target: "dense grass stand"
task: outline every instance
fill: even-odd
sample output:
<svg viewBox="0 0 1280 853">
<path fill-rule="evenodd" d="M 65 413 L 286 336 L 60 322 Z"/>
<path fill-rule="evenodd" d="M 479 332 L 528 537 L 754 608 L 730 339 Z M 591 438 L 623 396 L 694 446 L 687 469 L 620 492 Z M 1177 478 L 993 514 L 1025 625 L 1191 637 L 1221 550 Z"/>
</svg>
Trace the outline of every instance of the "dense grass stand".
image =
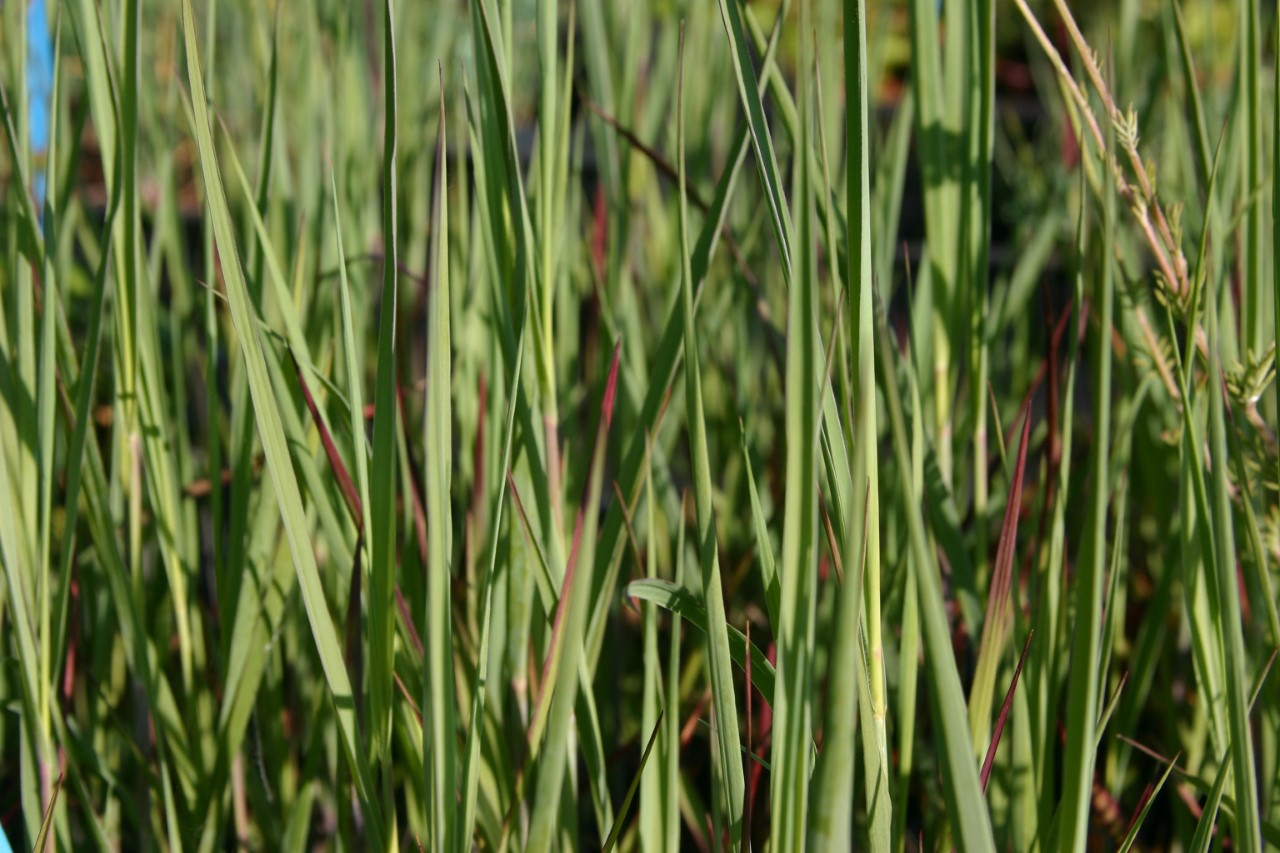
<svg viewBox="0 0 1280 853">
<path fill-rule="evenodd" d="M 1280 95 L 1276 9 L 1260 0 L 1010 0 L 627 0 L 312 0 L 9 0 L 0 13 L 0 851 L 27 849 L 937 851 L 1280 849 L 1280 614 L 1280 464 L 1275 366 L 1280 310 Z"/>
</svg>

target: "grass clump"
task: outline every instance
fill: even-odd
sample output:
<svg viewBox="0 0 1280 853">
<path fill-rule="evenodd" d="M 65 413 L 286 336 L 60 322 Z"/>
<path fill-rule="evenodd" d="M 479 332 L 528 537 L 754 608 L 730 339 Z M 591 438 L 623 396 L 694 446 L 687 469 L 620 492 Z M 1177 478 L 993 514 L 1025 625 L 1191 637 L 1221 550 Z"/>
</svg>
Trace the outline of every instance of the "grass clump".
<svg viewBox="0 0 1280 853">
<path fill-rule="evenodd" d="M 0 626 L 0 843 L 36 849 L 581 849 L 1263 849 L 1280 846 L 1280 688 L 1269 672 L 1280 642 L 1274 579 L 1280 555 L 1275 373 L 1280 267 L 1265 231 L 1280 178 L 1279 26 L 1259 0 L 1110 4 L 975 0 L 566 4 L 548 0 L 347 4 L 39 0 L 0 5 Z"/>
</svg>

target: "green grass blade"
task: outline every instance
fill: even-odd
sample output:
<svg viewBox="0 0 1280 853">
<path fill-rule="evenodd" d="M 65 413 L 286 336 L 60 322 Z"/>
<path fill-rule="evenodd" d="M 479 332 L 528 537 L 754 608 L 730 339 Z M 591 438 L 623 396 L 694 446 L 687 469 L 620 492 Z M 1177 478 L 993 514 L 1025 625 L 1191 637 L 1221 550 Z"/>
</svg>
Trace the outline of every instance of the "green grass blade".
<svg viewBox="0 0 1280 853">
<path fill-rule="evenodd" d="M 1280 245 L 1280 215 L 1276 215 L 1280 207 L 1280 62 L 1276 62 L 1273 86 L 1273 110 L 1272 193 L 1272 220 L 1273 320 L 1272 335 L 1273 341 L 1280 338 L 1280 255 L 1276 251 L 1275 246 Z M 1280 413 L 1280 383 L 1276 383 L 1274 396 L 1275 412 Z M 1275 55 L 1280 56 L 1280 26 L 1275 26 Z M 1280 454 L 1277 454 L 1277 482 L 1280 482 Z"/>
<path fill-rule="evenodd" d="M 1243 130 L 1241 141 L 1244 167 L 1240 175 L 1242 199 L 1247 199 L 1264 186 L 1263 115 L 1261 92 L 1262 59 L 1260 10 L 1258 0 L 1243 0 L 1239 3 L 1240 19 L 1237 74 L 1243 77 Z M 1245 203 L 1242 227 L 1244 242 L 1242 249 L 1244 266 L 1241 288 L 1243 292 L 1240 319 L 1242 351 L 1259 354 L 1266 348 L 1265 329 L 1264 240 L 1263 231 L 1265 212 L 1261 203 Z"/>
<path fill-rule="evenodd" d="M 824 747 L 819 765 L 819 797 L 810 818 L 814 844 L 825 848 L 850 845 L 853 826 L 854 754 L 854 697 L 869 688 L 871 715 L 864 715 L 858 724 L 873 736 L 863 738 L 868 748 L 864 763 L 872 844 L 881 850 L 889 847 L 892 818 L 886 727 L 887 708 L 880 641 L 880 523 L 876 373 L 871 236 L 872 204 L 870 177 L 870 94 L 867 83 L 866 8 L 864 0 L 846 0 L 844 7 L 845 32 L 844 72 L 847 103 L 846 127 L 848 216 L 846 238 L 848 249 L 847 286 L 854 291 L 847 334 L 852 347 L 852 461 L 850 478 L 853 488 L 850 519 L 842 545 L 846 567 L 856 560 L 865 561 L 864 583 L 860 588 L 847 579 L 841 590 L 839 612 L 831 648 Z M 863 653 L 857 625 L 864 610 L 866 631 L 872 650 L 868 665 L 870 685 L 853 684 L 852 678 L 862 667 L 854 665 Z"/>
<path fill-rule="evenodd" d="M 1138 833 L 1144 823 L 1157 796 L 1170 775 L 1175 768 L 1178 756 L 1176 756 L 1168 764 L 1157 782 L 1148 792 L 1144 792 L 1142 805 L 1138 813 L 1132 821 L 1123 841 L 1118 849 L 1118 853 L 1127 853 L 1133 846 L 1137 838 Z"/>
<path fill-rule="evenodd" d="M 662 723 L 664 711 L 660 706 L 662 687 L 662 676 L 658 645 L 658 627 L 659 607 L 651 604 L 643 607 L 643 643 L 644 681 L 641 720 L 642 730 L 652 730 L 666 749 L 669 726 Z M 647 853 L 660 852 L 669 833 L 667 824 L 676 816 L 667 814 L 667 803 L 663 790 L 666 769 L 660 763 L 657 771 L 641 777 L 639 825 L 640 847 Z M 657 553 L 658 549 L 655 504 L 655 486 L 652 476 L 652 452 L 646 455 L 645 517 L 648 536 L 645 555 L 646 575 L 649 579 L 657 579 Z"/>
<path fill-rule="evenodd" d="M 662 716 L 660 713 L 658 719 L 651 731 L 650 736 L 641 757 L 639 766 L 627 791 L 615 822 L 602 849 L 602 853 L 610 853 L 616 844 L 623 827 L 626 816 L 641 781 L 651 753 L 658 740 L 661 730 Z"/>
<path fill-rule="evenodd" d="M 394 654 L 394 596 L 397 548 L 396 535 L 396 427 L 398 268 L 398 199 L 397 134 L 398 114 L 393 2 L 385 0 L 383 89 L 385 94 L 382 204 L 383 275 L 374 399 L 373 450 L 370 491 L 368 619 L 368 718 L 371 766 L 375 769 L 390 761 Z M 431 537 L 448 543 L 448 534 L 433 528 Z M 387 806 L 383 814 L 394 814 Z"/>
<path fill-rule="evenodd" d="M 816 235 L 807 151 L 813 122 L 811 89 L 812 57 L 808 0 L 800 0 L 799 65 L 799 127 L 794 189 L 798 269 L 789 292 L 786 359 L 786 502 L 784 522 L 778 638 L 778 688 L 772 698 L 775 717 L 772 756 L 771 798 L 772 802 L 771 847 L 798 850 L 805 847 L 809 804 L 810 753 L 808 747 L 812 722 L 813 667 L 818 553 L 817 452 L 820 394 L 818 353 L 812 343 L 818 327 L 817 302 Z"/>
<path fill-rule="evenodd" d="M 429 768 L 428 793 L 433 846 L 441 850 L 453 850 L 459 843 L 456 824 L 456 747 L 452 636 L 451 586 L 452 522 L 450 484 L 452 466 L 452 350 L 450 320 L 449 220 L 447 199 L 446 120 L 442 104 L 438 134 L 432 244 L 433 267 L 426 332 L 428 341 L 426 422 L 424 440 L 426 505 L 428 532 L 427 601 L 422 633 L 427 650 L 423 708 L 430 721 L 424 724 L 424 750 Z M 393 593 L 395 565 L 393 557 L 386 566 Z M 383 509 L 394 519 L 394 491 Z M 380 384 L 384 366 L 394 366 L 393 354 L 378 367 Z M 375 420 L 375 469 L 378 463 L 377 424 Z M 394 547 L 394 532 L 387 542 Z M 387 226 L 395 229 L 394 219 Z"/>
<path fill-rule="evenodd" d="M 1016 554 L 1018 521 L 1021 508 L 1027 451 L 1030 435 L 1030 397 L 1024 401 L 1021 413 L 1022 428 L 1017 460 L 1013 473 L 986 608 L 975 673 L 969 700 L 969 722 L 973 734 L 975 755 L 985 754 L 990 740 L 991 723 L 990 712 L 999 668 L 1013 624 L 1013 607 L 1016 600 L 1012 595 L 1013 577 L 1013 562 Z"/>
<path fill-rule="evenodd" d="M 736 849 L 740 840 L 745 787 L 737 720 L 737 707 L 729 655 L 728 631 L 719 561 L 716 525 L 713 511 L 711 473 L 702 395 L 702 380 L 694 318 L 693 277 L 689 250 L 683 114 L 683 85 L 678 83 L 677 131 L 680 184 L 679 215 L 682 264 L 682 292 L 685 359 L 686 406 L 690 432 L 698 535 L 696 545 L 700 558 L 700 575 L 696 586 L 705 602 L 708 618 L 706 641 L 715 731 L 714 791 L 721 811 L 728 823 L 730 846 Z M 683 81 L 683 51 L 680 76 Z M 721 0 L 723 10 L 727 0 Z"/>
<path fill-rule="evenodd" d="M 951 642 L 937 563 L 929 548 L 924 522 L 911 479 L 911 459 L 895 366 L 889 356 L 894 352 L 887 328 L 881 320 L 878 326 L 884 392 L 889 413 L 895 456 L 900 473 L 901 487 L 907 509 L 909 568 L 917 577 L 920 614 L 925 644 L 926 671 L 930 689 L 929 698 L 936 733 L 940 740 L 937 746 L 950 829 L 960 851 L 983 851 L 995 849 L 990 817 L 983 797 L 969 729 L 965 715 L 956 711 L 966 705 Z"/>
<path fill-rule="evenodd" d="M 687 621 L 706 635 L 709 623 L 707 611 L 702 601 L 682 585 L 659 579 L 646 579 L 632 582 L 625 587 L 624 594 L 641 601 L 652 602 Z M 750 654 L 753 684 L 763 696 L 773 696 L 776 683 L 775 669 L 766 656 L 754 643 L 748 643 L 744 633 L 732 625 L 727 625 L 728 645 L 732 662 L 742 670 L 745 666 L 746 656 Z"/>
<path fill-rule="evenodd" d="M 233 320 L 245 361 L 258 427 L 272 483 L 275 490 L 312 633 L 338 718 L 340 733 L 361 802 L 365 806 L 367 830 L 374 848 L 383 848 L 382 819 L 374 801 L 368 765 L 356 731 L 354 697 L 321 583 L 307 528 L 301 496 L 289 456 L 289 452 L 276 401 L 273 394 L 247 288 L 240 262 L 231 220 L 214 151 L 190 0 L 183 0 L 183 26 L 199 160 L 206 188 L 209 215 L 213 218 Z"/>
<path fill-rule="evenodd" d="M 1236 803 L 1233 842 L 1245 851 L 1260 851 L 1262 844 L 1254 746 L 1246 693 L 1248 662 L 1244 641 L 1239 593 L 1234 525 L 1227 473 L 1228 461 L 1224 399 L 1216 297 L 1210 292 L 1206 301 L 1208 308 L 1208 384 L 1211 388 L 1209 400 L 1209 441 L 1212 481 L 1212 511 L 1205 523 L 1212 523 L 1216 558 L 1212 582 L 1216 583 L 1219 611 L 1222 665 L 1226 678 L 1227 719 L 1233 765 L 1232 788 Z"/>
<path fill-rule="evenodd" d="M 1092 386 L 1094 426 L 1089 467 L 1090 483 L 1087 520 L 1075 582 L 1075 623 L 1071 629 L 1071 664 L 1067 694 L 1067 734 L 1059 842 L 1067 849 L 1074 849 L 1086 843 L 1096 756 L 1095 744 L 1099 702 L 1103 591 L 1106 562 L 1109 453 L 1111 442 L 1112 350 L 1109 339 L 1114 315 L 1114 193 L 1111 187 L 1112 173 L 1107 169 L 1108 182 L 1101 225 L 1103 239 L 1098 260 L 1103 267 L 1098 275 L 1093 305 L 1098 317 L 1097 333 L 1094 337 Z"/>
<path fill-rule="evenodd" d="M 747 474 L 747 482 L 752 514 L 753 529 L 756 538 L 757 552 L 760 562 L 763 584 L 765 589 L 767 613 L 771 625 L 775 626 L 779 625 L 781 591 L 773 548 L 758 492 L 749 452 L 745 425 L 740 425 L 741 439 L 744 463 Z"/>
<path fill-rule="evenodd" d="M 545 742 L 540 752 L 535 804 L 530 822 L 527 850 L 542 851 L 550 849 L 561 831 L 556 823 L 567 764 L 570 759 L 568 746 L 579 689 L 590 690 L 590 683 L 580 683 L 580 660 L 587 613 L 591 607 L 589 573 L 581 568 L 594 566 L 599 513 L 597 509 L 602 491 L 608 432 L 613 413 L 620 348 L 620 342 L 615 348 L 602 402 L 588 482 L 575 529 L 574 544 L 566 573 L 552 641 L 552 655 L 559 658 L 554 677 L 544 685 L 544 690 L 553 691 Z"/>
<path fill-rule="evenodd" d="M 663 750 L 665 801 L 664 812 L 666 849 L 670 850 L 679 848 L 681 826 L 680 803 L 680 769 L 681 745 L 679 736 L 680 670 L 679 659 L 682 635 L 682 614 L 673 611 L 665 689 L 667 730 Z M 687 493 L 682 493 L 673 570 L 672 590 L 682 594 L 685 590 L 684 568 L 685 558 L 685 508 L 687 504 Z M 742 657 L 744 661 L 753 649 L 744 634 Z"/>
<path fill-rule="evenodd" d="M 741 14 L 737 0 L 719 0 L 721 16 L 730 41 L 731 53 L 740 99 L 746 112 L 751 141 L 769 208 L 770 220 L 782 260 L 782 267 L 789 273 L 792 268 L 792 227 L 787 212 L 787 203 L 783 192 L 778 164 L 765 118 L 754 68 L 751 62 Z"/>
</svg>

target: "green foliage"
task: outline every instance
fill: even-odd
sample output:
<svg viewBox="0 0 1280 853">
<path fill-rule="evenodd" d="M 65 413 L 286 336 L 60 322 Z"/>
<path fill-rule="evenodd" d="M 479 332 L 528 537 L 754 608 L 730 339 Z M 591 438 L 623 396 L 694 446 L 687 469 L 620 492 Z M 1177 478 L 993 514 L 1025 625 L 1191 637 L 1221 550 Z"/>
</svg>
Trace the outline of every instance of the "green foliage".
<svg viewBox="0 0 1280 853">
<path fill-rule="evenodd" d="M 26 1 L 0 7 L 0 828 L 14 849 L 560 849 L 905 850 L 1264 849 L 1280 845 L 1280 680 L 1268 676 L 1280 641 L 1276 352 L 1280 267 L 1266 229 L 1280 183 L 1275 11 L 1260 0 L 1102 4 L 988 0 L 627 2 L 255 3 L 76 0 L 52 5 L 49 150 L 33 151 Z"/>
</svg>

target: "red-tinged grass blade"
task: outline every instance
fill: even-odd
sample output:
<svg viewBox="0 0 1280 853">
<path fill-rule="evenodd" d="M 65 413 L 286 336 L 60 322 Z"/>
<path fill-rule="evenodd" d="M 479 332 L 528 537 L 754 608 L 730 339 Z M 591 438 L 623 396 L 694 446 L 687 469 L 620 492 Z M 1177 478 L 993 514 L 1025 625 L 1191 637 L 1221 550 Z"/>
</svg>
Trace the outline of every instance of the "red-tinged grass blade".
<svg viewBox="0 0 1280 853">
<path fill-rule="evenodd" d="M 382 848 L 384 835 L 382 817 L 376 806 L 371 777 L 355 719 L 355 698 L 325 597 L 289 449 L 258 333 L 256 314 L 241 265 L 234 228 L 216 158 L 190 0 L 182 0 L 183 28 L 197 150 L 233 321 L 243 357 L 257 425 L 311 629 L 331 697 L 334 702 L 342 744 L 365 815 L 365 828 L 371 847 Z"/>
<path fill-rule="evenodd" d="M 547 560 L 544 549 L 532 526 L 533 522 L 527 511 L 512 472 L 507 471 L 507 485 L 527 543 L 534 552 L 542 567 L 542 572 L 546 572 Z"/>
<path fill-rule="evenodd" d="M 322 445 L 351 515 L 362 538 L 363 530 L 363 514 L 362 503 L 346 467 L 341 458 L 325 421 L 321 416 L 305 377 L 295 358 L 293 361 L 296 375 L 306 404 L 319 431 Z M 360 544 L 358 540 L 357 552 Z"/>
<path fill-rule="evenodd" d="M 643 773 L 661 730 L 663 716 L 666 711 L 660 711 L 655 725 L 648 740 L 639 765 L 618 812 L 612 828 L 602 849 L 602 853 L 610 853 L 614 848 L 621 833 L 627 815 L 639 785 Z"/>
<path fill-rule="evenodd" d="M 330 167 L 330 187 L 333 205 L 335 238 L 339 273 L 339 302 L 341 326 L 341 339 L 348 406 L 348 426 L 351 433 L 352 456 L 355 473 L 355 494 L 360 500 L 352 506 L 360 506 L 356 521 L 357 528 L 363 531 L 372 527 L 367 514 L 371 506 L 369 499 L 368 451 L 366 436 L 363 382 L 354 323 L 350 284 L 347 275 L 347 261 L 344 248 L 342 219 L 335 174 Z M 324 420 L 313 410 L 312 415 L 318 425 Z"/>
<path fill-rule="evenodd" d="M 1030 411 L 1031 395 L 1027 394 L 1020 410 L 1022 429 L 1018 453 L 1012 476 L 988 597 L 976 671 L 969 700 L 969 718 L 975 755 L 987 751 L 991 723 L 990 713 L 996 679 L 1013 620 L 1012 603 L 1010 599 L 1017 534 L 1030 433 Z"/>
<path fill-rule="evenodd" d="M 644 565 L 637 535 L 634 527 L 632 510 L 626 505 L 625 497 L 622 493 L 617 480 L 613 480 L 611 484 L 615 500 L 619 502 L 623 516 L 624 526 L 627 536 L 627 540 L 631 547 L 633 557 L 638 565 Z"/>
<path fill-rule="evenodd" d="M 306 403 L 320 434 L 322 444 L 357 532 L 355 568 L 360 569 L 359 552 L 363 546 L 364 520 L 363 504 L 325 421 L 321 416 L 303 371 L 294 359 L 295 372 Z M 413 620 L 409 606 L 398 583 L 395 589 L 396 607 L 408 639 L 416 652 L 418 659 L 422 658 L 424 647 Z M 415 524 L 424 565 L 426 560 L 425 519 L 415 479 L 413 492 Z M 354 606 L 359 608 L 361 595 L 357 577 L 351 583 Z M 353 681 L 361 684 L 363 669 L 358 673 L 353 669 Z M 404 409 L 403 396 L 399 395 L 399 410 L 403 421 Z M 351 640 L 348 636 L 348 655 L 350 660 Z M 351 618 L 349 613 L 347 626 L 350 632 Z M 357 452 L 363 451 L 357 443 Z"/>
<path fill-rule="evenodd" d="M 540 670 L 540 684 L 551 685 L 557 676 L 562 658 L 563 644 L 562 624 L 568 605 L 566 592 L 570 589 L 571 573 L 576 563 L 582 535 L 583 515 L 580 507 L 577 517 L 569 553 L 564 585 L 553 615 L 551 641 Z M 542 736 L 549 714 L 552 693 L 544 691 L 539 697 L 528 735 L 531 756 L 536 757 L 539 753 Z"/>
<path fill-rule="evenodd" d="M 425 567 L 428 561 L 427 532 L 427 521 L 423 494 L 424 488 L 412 458 L 412 449 L 411 435 L 402 384 L 396 390 L 398 411 L 402 428 L 402 437 L 409 457 L 407 489 L 412 505 L 415 538 L 420 558 Z"/>
<path fill-rule="evenodd" d="M 506 489 L 499 486 L 495 491 L 492 500 L 485 572 L 482 578 L 480 637 L 477 647 L 477 662 L 475 678 L 472 688 L 472 702 L 464 750 L 462 820 L 458 831 L 459 847 L 471 844 L 474 830 L 481 761 L 480 733 L 483 727 L 490 657 L 489 649 L 493 608 L 493 594 Z M 514 499 L 517 495 L 514 481 L 510 474 L 517 402 L 520 389 L 527 322 L 527 311 L 521 320 L 515 360 L 511 370 L 507 397 L 508 404 L 502 441 L 503 451 L 500 470 L 507 472 L 509 487 Z"/>
<path fill-rule="evenodd" d="M 895 365 L 894 350 L 885 322 L 879 322 L 880 366 L 901 487 L 906 499 L 910 555 L 909 567 L 918 579 L 919 609 L 925 644 L 926 671 L 930 690 L 929 698 L 934 721 L 935 745 L 941 762 L 944 792 L 952 835 L 960 851 L 985 851 L 995 849 L 990 816 L 983 798 L 966 717 L 956 712 L 965 702 L 951 639 L 937 559 L 928 543 L 923 516 L 917 507 L 907 430 Z"/>
<path fill-rule="evenodd" d="M 980 773 L 980 779 L 984 793 L 986 792 L 995 757 L 1005 725 L 1013 705 L 1013 701 L 1018 683 L 1034 634 L 1033 629 L 1028 634 L 1012 679 L 996 721 L 991 742 L 988 748 Z"/>
<path fill-rule="evenodd" d="M 590 689 L 590 684 L 580 684 L 580 665 L 584 631 L 591 593 L 590 569 L 594 564 L 599 515 L 597 510 L 603 485 L 605 451 L 614 409 L 621 342 L 615 345 L 601 405 L 601 411 L 591 458 L 591 467 L 575 526 L 574 543 L 553 625 L 548 675 L 544 683 L 542 704 L 548 705 L 545 741 L 540 751 L 535 803 L 530 824 L 527 850 L 544 851 L 552 847 L 559 833 L 557 817 L 567 764 L 570 758 L 569 741 L 580 687 Z M 535 747 L 531 731 L 530 750 Z"/>
</svg>

